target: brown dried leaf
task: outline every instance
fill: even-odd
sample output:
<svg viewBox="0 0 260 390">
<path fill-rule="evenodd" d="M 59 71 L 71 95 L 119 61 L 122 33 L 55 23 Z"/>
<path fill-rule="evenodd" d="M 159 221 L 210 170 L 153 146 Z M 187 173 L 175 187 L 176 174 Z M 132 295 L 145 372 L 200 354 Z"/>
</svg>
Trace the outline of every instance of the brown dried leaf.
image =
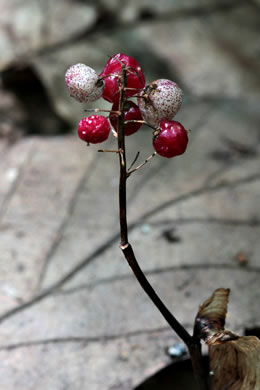
<svg viewBox="0 0 260 390">
<path fill-rule="evenodd" d="M 211 377 L 211 390 L 260 390 L 260 340 L 254 336 L 246 336 L 244 337 L 238 337 L 234 340 L 222 341 L 219 339 L 209 346 L 210 373 Z M 222 337 L 226 333 L 223 332 Z"/>
<path fill-rule="evenodd" d="M 227 310 L 228 300 L 230 291 L 229 289 L 219 288 L 199 307 L 199 311 L 195 320 L 194 335 L 205 340 L 207 342 L 208 338 L 217 332 L 224 330 L 225 321 Z"/>
<path fill-rule="evenodd" d="M 194 336 L 204 339 L 209 346 L 210 382 L 210 390 L 260 390 L 260 340 L 254 336 L 241 337 L 230 331 L 224 330 L 225 320 L 227 309 L 228 299 L 230 291 L 229 289 L 220 288 L 215 291 L 210 298 L 205 301 L 200 307 L 196 319 L 194 330 Z"/>
</svg>

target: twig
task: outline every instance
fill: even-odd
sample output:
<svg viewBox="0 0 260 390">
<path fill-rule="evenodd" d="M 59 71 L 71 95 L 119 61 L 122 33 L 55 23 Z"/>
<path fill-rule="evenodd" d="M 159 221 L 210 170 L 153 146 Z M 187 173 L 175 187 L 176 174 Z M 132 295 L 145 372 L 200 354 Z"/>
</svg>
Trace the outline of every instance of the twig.
<svg viewBox="0 0 260 390">
<path fill-rule="evenodd" d="M 120 247 L 127 261 L 140 285 L 161 313 L 170 326 L 188 347 L 191 357 L 195 377 L 201 390 L 207 390 L 208 388 L 202 360 L 200 340 L 190 335 L 172 314 L 161 300 L 145 276 L 138 263 L 133 250 L 128 240 L 127 208 L 126 195 L 126 183 L 129 172 L 127 173 L 126 161 L 125 138 L 124 104 L 125 100 L 125 87 L 127 80 L 127 70 L 124 64 L 121 63 L 122 69 L 119 77 L 120 85 L 120 90 L 119 109 L 121 113 L 118 117 L 118 150 L 120 150 L 119 157 L 120 168 L 119 189 L 119 206 L 120 228 Z"/>
<path fill-rule="evenodd" d="M 141 83 L 142 83 L 142 80 L 138 71 L 133 67 L 128 67 L 127 69 L 130 75 L 131 74 L 136 75 Z"/>
<path fill-rule="evenodd" d="M 85 112 L 106 112 L 111 113 L 115 115 L 119 115 L 120 114 L 119 111 L 114 111 L 103 109 L 96 108 L 93 108 L 89 109 L 84 109 Z"/>
<path fill-rule="evenodd" d="M 141 168 L 149 161 L 158 153 L 154 152 L 150 155 L 150 156 L 135 168 L 132 171 L 131 168 L 133 165 L 133 163 L 127 172 L 127 177 L 128 177 L 133 173 Z"/>
<path fill-rule="evenodd" d="M 136 154 L 136 155 L 133 161 L 128 169 L 128 173 L 129 172 L 137 160 L 140 154 L 139 150 Z"/>
<path fill-rule="evenodd" d="M 116 131 L 112 128 L 111 131 L 113 135 L 117 140 L 118 136 L 118 135 Z"/>
<path fill-rule="evenodd" d="M 136 91 L 140 91 L 143 89 L 141 88 L 137 88 L 125 87 L 124 90 L 126 91 L 130 90 L 128 91 L 134 91 L 132 90 Z"/>
<path fill-rule="evenodd" d="M 105 149 L 102 149 L 98 150 L 98 152 L 109 153 L 120 153 L 120 150 L 111 150 Z"/>
<path fill-rule="evenodd" d="M 147 122 L 143 120 L 138 120 L 132 119 L 134 120 L 128 120 L 124 122 L 125 124 L 130 123 L 136 123 L 147 124 Z"/>
<path fill-rule="evenodd" d="M 124 122 L 124 124 L 131 123 L 140 123 L 144 124 L 149 127 L 153 129 L 153 130 L 157 129 L 153 126 L 148 124 L 146 121 L 142 120 L 128 120 Z"/>
</svg>

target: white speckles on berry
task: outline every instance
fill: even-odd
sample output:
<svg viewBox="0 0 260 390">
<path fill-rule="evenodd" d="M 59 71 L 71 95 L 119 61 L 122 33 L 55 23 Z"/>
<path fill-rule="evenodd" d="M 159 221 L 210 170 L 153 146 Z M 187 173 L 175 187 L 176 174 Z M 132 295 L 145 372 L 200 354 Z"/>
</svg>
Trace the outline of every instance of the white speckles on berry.
<svg viewBox="0 0 260 390">
<path fill-rule="evenodd" d="M 139 95 L 138 102 L 139 108 L 142 114 L 143 119 L 152 126 L 157 126 L 162 119 L 172 119 L 176 114 L 180 108 L 183 98 L 183 93 L 179 86 L 175 83 L 170 80 L 164 79 L 158 79 L 149 84 Z"/>
<path fill-rule="evenodd" d="M 104 81 L 100 80 L 95 70 L 90 67 L 83 64 L 77 64 L 71 66 L 67 71 L 65 75 L 65 81 L 70 94 L 74 99 L 80 102 L 92 102 L 98 100 L 102 95 L 104 88 Z"/>
</svg>

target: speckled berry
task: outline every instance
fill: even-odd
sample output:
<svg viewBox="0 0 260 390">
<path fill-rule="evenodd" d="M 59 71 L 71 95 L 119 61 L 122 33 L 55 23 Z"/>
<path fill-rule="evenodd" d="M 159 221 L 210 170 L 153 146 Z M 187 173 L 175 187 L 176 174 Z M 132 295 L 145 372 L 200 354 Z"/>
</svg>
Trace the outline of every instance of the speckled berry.
<svg viewBox="0 0 260 390">
<path fill-rule="evenodd" d="M 154 137 L 153 144 L 155 150 L 159 155 L 164 157 L 171 158 L 180 155 L 184 153 L 187 147 L 188 141 L 188 137 L 187 132 L 180 122 L 168 120 L 162 120 L 160 123 L 160 128 L 158 129 L 159 133 Z"/>
<path fill-rule="evenodd" d="M 145 84 L 145 77 L 143 72 L 139 64 L 136 59 L 127 55 L 122 53 L 118 53 L 110 58 L 107 62 L 100 76 L 104 78 L 105 86 L 103 94 L 103 98 L 108 101 L 114 103 L 118 102 L 120 97 L 119 92 L 119 83 L 118 76 L 121 71 L 122 67 L 120 63 L 121 62 L 128 68 L 127 73 L 127 88 L 133 88 L 133 90 L 129 90 L 125 92 L 125 96 L 129 97 L 134 95 L 138 93 L 140 89 L 144 88 Z"/>
<path fill-rule="evenodd" d="M 146 122 L 152 126 L 157 126 L 162 119 L 167 119 L 171 120 L 179 110 L 182 103 L 183 97 L 183 93 L 180 87 L 175 83 L 169 80 L 165 79 L 158 79 L 149 84 L 146 88 L 139 93 L 138 104 L 143 118 Z"/>
<path fill-rule="evenodd" d="M 140 111 L 138 107 L 135 103 L 131 101 L 127 101 L 124 106 L 124 117 L 125 121 L 138 120 L 142 120 L 141 112 Z M 130 122 L 125 124 L 125 135 L 128 136 L 133 134 L 139 130 L 142 125 L 142 123 L 134 122 Z M 110 122 L 113 127 L 116 131 L 118 130 L 117 121 L 117 115 L 113 114 L 113 112 L 111 112 L 109 116 Z M 112 107 L 112 111 L 117 111 L 119 110 L 118 103 L 114 103 Z"/>
<path fill-rule="evenodd" d="M 91 116 L 83 118 L 79 123 L 78 128 L 78 134 L 79 138 L 88 143 L 92 143 L 95 144 L 100 143 L 104 141 L 108 138 L 110 130 L 110 126 L 109 122 L 106 117 L 99 115 L 91 115 Z"/>
<path fill-rule="evenodd" d="M 104 88 L 104 81 L 100 80 L 95 70 L 88 66 L 78 63 L 80 64 L 73 65 L 68 69 L 65 75 L 65 82 L 71 96 L 77 101 L 86 103 L 95 101 L 99 99 L 102 95 Z"/>
</svg>

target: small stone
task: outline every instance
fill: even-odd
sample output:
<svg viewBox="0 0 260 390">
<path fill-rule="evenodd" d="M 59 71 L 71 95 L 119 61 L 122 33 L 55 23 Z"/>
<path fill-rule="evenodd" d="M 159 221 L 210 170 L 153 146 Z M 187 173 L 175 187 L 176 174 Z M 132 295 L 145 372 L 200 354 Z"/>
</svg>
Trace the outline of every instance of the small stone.
<svg viewBox="0 0 260 390">
<path fill-rule="evenodd" d="M 187 350 L 184 344 L 182 343 L 177 343 L 169 347 L 167 351 L 170 357 L 171 356 L 172 358 L 179 357 L 180 357 L 187 354 Z"/>
<path fill-rule="evenodd" d="M 149 224 L 143 224 L 141 227 L 141 232 L 144 234 L 149 234 L 151 230 L 151 228 Z"/>
</svg>

